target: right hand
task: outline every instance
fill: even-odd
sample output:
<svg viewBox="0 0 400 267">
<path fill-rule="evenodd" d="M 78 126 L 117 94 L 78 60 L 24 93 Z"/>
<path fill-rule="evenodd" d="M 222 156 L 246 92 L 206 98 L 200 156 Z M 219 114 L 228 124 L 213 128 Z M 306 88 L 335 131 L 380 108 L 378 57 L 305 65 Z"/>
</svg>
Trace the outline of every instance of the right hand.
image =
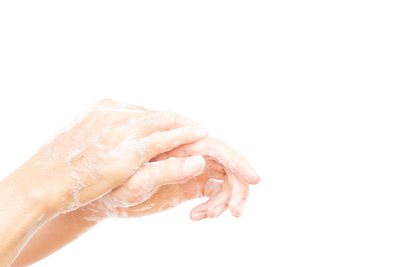
<svg viewBox="0 0 400 267">
<path fill-rule="evenodd" d="M 24 179 L 23 175 L 27 171 L 33 175 L 28 181 L 31 195 L 43 199 L 53 213 L 64 213 L 75 209 L 107 193 L 125 181 L 144 163 L 158 155 L 186 143 L 193 142 L 207 135 L 206 130 L 175 113 L 150 111 L 140 107 L 117 103 L 111 100 L 102 100 L 93 106 L 86 115 L 68 129 L 58 135 L 49 143 L 43 147 L 26 163 L 19 170 L 22 179 Z"/>
</svg>

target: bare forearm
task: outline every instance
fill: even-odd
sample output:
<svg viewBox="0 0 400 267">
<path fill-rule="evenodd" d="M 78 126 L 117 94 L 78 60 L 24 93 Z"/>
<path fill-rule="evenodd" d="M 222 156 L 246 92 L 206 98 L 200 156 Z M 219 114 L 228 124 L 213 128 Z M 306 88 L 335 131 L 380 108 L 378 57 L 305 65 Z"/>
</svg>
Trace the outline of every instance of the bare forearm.
<svg viewBox="0 0 400 267">
<path fill-rule="evenodd" d="M 49 215 L 42 201 L 32 196 L 32 195 L 29 191 L 29 186 L 25 186 L 19 182 L 20 181 L 11 175 L 2 182 L 0 184 L 0 252 L 0 266 L 6 266 L 10 265 L 18 253 L 24 245 L 40 226 L 45 222 Z"/>
<path fill-rule="evenodd" d="M 96 224 L 97 222 L 85 220 L 86 214 L 81 213 L 85 213 L 79 209 L 78 210 L 57 216 L 53 219 L 41 227 L 29 241 L 23 249 L 13 264 L 12 267 L 21 266 L 26 266 L 42 259 L 56 251 L 72 241 L 88 230 Z"/>
</svg>

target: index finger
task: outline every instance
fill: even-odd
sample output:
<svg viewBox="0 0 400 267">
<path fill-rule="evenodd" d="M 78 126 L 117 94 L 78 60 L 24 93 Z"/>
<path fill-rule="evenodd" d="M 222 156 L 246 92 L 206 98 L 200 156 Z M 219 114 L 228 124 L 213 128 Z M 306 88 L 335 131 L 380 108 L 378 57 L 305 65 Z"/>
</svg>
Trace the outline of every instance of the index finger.
<svg viewBox="0 0 400 267">
<path fill-rule="evenodd" d="M 240 179 L 244 182 L 250 184 L 256 184 L 260 181 L 260 177 L 253 168 L 245 157 L 232 148 L 221 141 L 217 139 L 208 137 L 189 144 L 183 145 L 161 156 L 161 157 L 170 156 L 177 156 L 198 155 L 207 156 L 213 159 L 218 162 Z"/>
</svg>

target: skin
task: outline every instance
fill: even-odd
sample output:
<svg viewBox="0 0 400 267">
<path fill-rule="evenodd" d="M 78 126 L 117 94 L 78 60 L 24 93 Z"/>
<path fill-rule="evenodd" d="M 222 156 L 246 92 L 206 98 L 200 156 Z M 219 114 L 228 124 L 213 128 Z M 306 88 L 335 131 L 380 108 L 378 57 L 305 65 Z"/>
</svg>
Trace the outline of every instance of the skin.
<svg viewBox="0 0 400 267">
<path fill-rule="evenodd" d="M 260 179 L 245 158 L 228 146 L 216 139 L 210 138 L 204 138 L 193 143 L 180 146 L 168 152 L 159 155 L 144 165 L 124 183 L 106 195 L 72 212 L 58 216 L 40 229 L 30 241 L 12 266 L 26 266 L 45 257 L 73 240 L 96 224 L 109 217 L 138 217 L 153 214 L 173 207 L 185 201 L 201 197 L 208 197 L 209 200 L 194 208 L 190 215 L 192 220 L 200 220 L 206 218 L 216 218 L 229 207 L 232 215 L 237 217 L 241 216 L 244 204 L 248 196 L 249 188 L 248 184 L 256 184 Z"/>
<path fill-rule="evenodd" d="M 94 105 L 80 120 L 59 134 L 16 170 L 0 183 L 0 235 L 2 239 L 0 243 L 0 266 L 9 266 L 27 242 L 41 227 L 59 215 L 73 211 L 103 196 L 122 184 L 134 174 L 142 165 L 158 155 L 164 153 L 182 145 L 196 141 L 206 136 L 205 130 L 174 113 L 151 111 L 140 107 L 117 103 L 111 100 L 102 100 Z"/>
</svg>

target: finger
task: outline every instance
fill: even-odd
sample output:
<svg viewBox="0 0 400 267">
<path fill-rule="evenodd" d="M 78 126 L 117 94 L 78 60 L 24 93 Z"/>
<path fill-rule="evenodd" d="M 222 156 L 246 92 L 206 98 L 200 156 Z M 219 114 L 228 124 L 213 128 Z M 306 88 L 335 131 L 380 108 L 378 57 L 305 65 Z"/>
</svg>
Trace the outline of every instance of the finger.
<svg viewBox="0 0 400 267">
<path fill-rule="evenodd" d="M 209 179 L 204 186 L 203 195 L 208 197 L 210 198 L 214 198 L 222 189 L 223 185 L 223 181 L 211 179 Z"/>
<path fill-rule="evenodd" d="M 233 173 L 229 172 L 228 171 L 227 178 L 228 179 L 231 189 L 231 197 L 229 203 L 229 208 L 231 212 L 232 215 L 236 217 L 240 217 L 243 211 L 243 209 L 249 193 L 249 185 L 239 180 Z"/>
<path fill-rule="evenodd" d="M 209 178 L 222 179 L 225 177 L 226 173 L 224 167 L 217 161 L 212 158 L 208 157 L 206 159 L 207 164 L 206 171 Z M 190 156 L 190 154 L 188 154 L 179 147 L 177 148 L 172 150 L 168 152 L 162 154 L 150 160 L 153 162 L 153 161 L 157 161 L 164 160 L 170 157 L 181 157 Z"/>
<path fill-rule="evenodd" d="M 153 187 L 157 187 L 163 185 L 178 183 L 182 182 L 188 179 L 196 176 L 200 174 L 203 170 L 205 166 L 205 161 L 203 157 L 199 156 L 192 156 L 194 157 L 176 158 L 170 158 L 166 160 L 162 161 L 147 163 L 142 166 L 128 181 L 128 187 L 130 190 L 134 190 L 142 185 L 150 181 Z"/>
<path fill-rule="evenodd" d="M 199 205 L 193 209 L 191 210 L 190 214 L 190 218 L 195 221 L 201 220 L 207 218 L 207 212 L 208 201 Z"/>
<path fill-rule="evenodd" d="M 204 196 L 203 194 L 203 190 L 205 182 L 200 175 L 181 183 L 164 185 L 159 187 L 153 195 L 147 200 L 137 205 L 131 207 L 127 210 L 128 214 L 134 216 L 138 216 L 160 212 L 176 206 L 181 203 L 190 200 Z"/>
<path fill-rule="evenodd" d="M 178 148 L 180 151 L 184 151 L 186 155 L 199 155 L 208 156 L 212 158 L 222 164 L 224 168 L 228 169 L 244 182 L 251 184 L 256 184 L 260 181 L 260 177 L 255 171 L 249 163 L 247 159 L 230 147 L 219 140 L 212 138 L 206 138 L 190 144 L 188 144 Z"/>
<path fill-rule="evenodd" d="M 206 160 L 206 171 L 209 178 L 218 179 L 216 180 L 221 180 L 225 179 L 226 173 L 224 166 L 223 166 L 219 163 L 213 159 L 207 157 Z"/>
<path fill-rule="evenodd" d="M 215 218 L 221 215 L 227 208 L 229 202 L 230 196 L 230 187 L 228 183 L 224 181 L 222 188 L 222 189 L 219 193 L 214 196 L 211 196 L 209 202 L 208 200 L 207 215 L 210 218 Z"/>
<path fill-rule="evenodd" d="M 182 182 L 190 178 L 192 178 L 198 175 L 203 171 L 205 164 L 205 160 L 200 156 L 193 156 L 195 157 L 177 158 L 172 158 L 162 161 L 143 164 L 141 168 L 122 185 L 111 192 L 113 200 L 123 203 L 127 203 L 124 206 L 141 203 L 149 199 L 158 187 L 162 185 L 177 183 Z"/>
<path fill-rule="evenodd" d="M 176 113 L 169 111 L 160 111 L 162 112 L 157 112 L 150 116 L 146 117 L 142 119 L 138 122 L 139 131 L 142 136 L 147 136 L 151 134 L 156 132 L 169 130 L 175 128 L 185 126 L 199 126 L 199 125 L 184 117 Z"/>
<path fill-rule="evenodd" d="M 144 143 L 146 146 L 143 152 L 143 158 L 144 162 L 146 162 L 158 155 L 164 153 L 177 147 L 184 144 L 193 142 L 207 136 L 207 130 L 203 128 L 197 127 L 183 127 L 167 131 L 154 133 L 144 139 Z"/>
<path fill-rule="evenodd" d="M 223 182 L 216 180 L 212 179 L 208 180 L 204 188 L 203 196 L 207 196 L 211 199 L 197 206 L 191 210 L 190 214 L 190 218 L 195 221 L 201 220 L 206 218 L 208 217 L 207 210 L 207 209 L 212 201 L 222 190 L 223 186 Z"/>
</svg>

